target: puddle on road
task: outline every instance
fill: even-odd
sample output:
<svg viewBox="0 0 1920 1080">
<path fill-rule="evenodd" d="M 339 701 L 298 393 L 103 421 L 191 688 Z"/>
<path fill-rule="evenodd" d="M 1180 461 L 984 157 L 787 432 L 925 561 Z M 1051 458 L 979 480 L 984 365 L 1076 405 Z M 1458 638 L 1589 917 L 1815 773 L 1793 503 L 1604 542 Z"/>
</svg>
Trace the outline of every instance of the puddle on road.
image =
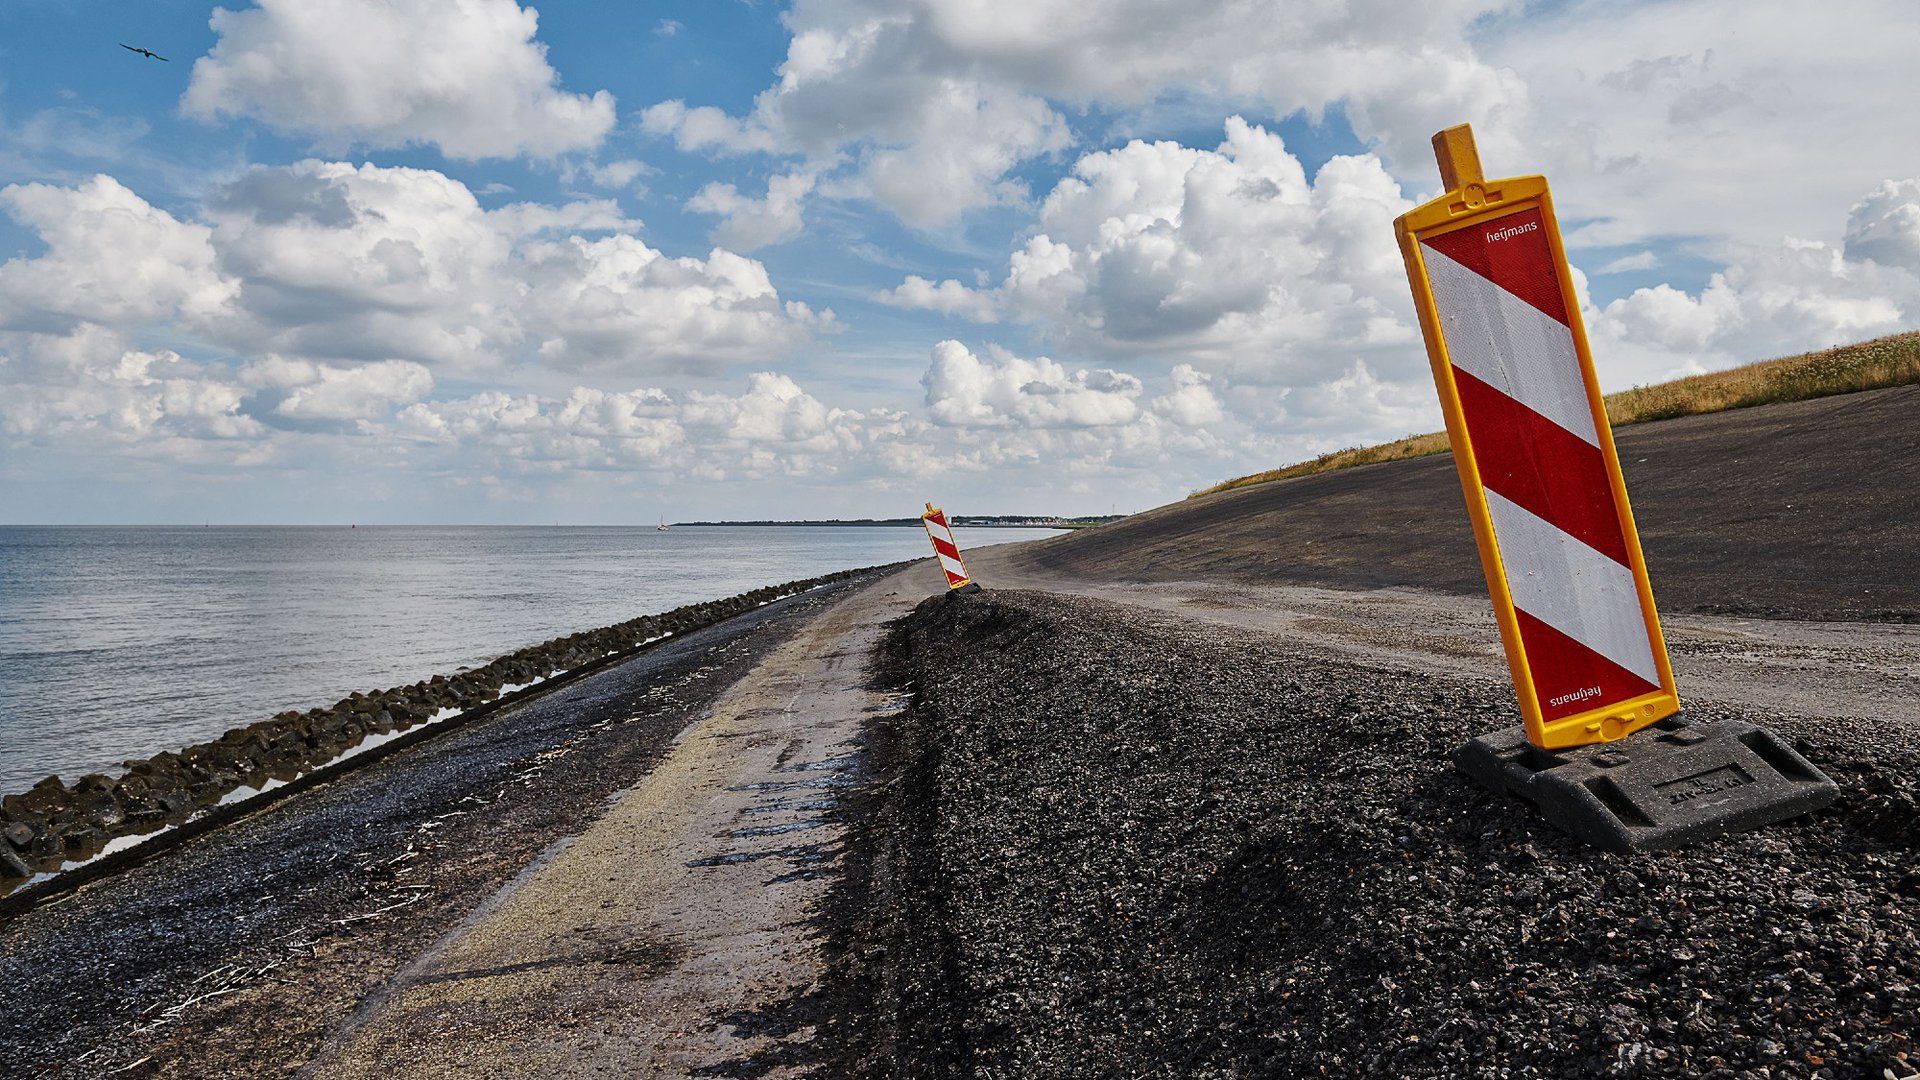
<svg viewBox="0 0 1920 1080">
<path fill-rule="evenodd" d="M 803 865 L 825 862 L 835 857 L 833 853 L 826 850 L 824 845 L 810 844 L 791 846 L 755 852 L 737 852 L 689 860 L 684 865 L 695 868 L 737 865 L 775 858 L 784 858 Z"/>
<path fill-rule="evenodd" d="M 822 777 L 787 781 L 766 781 L 743 785 L 729 786 L 726 790 L 735 792 L 754 791 L 783 791 L 845 787 L 852 785 L 852 780 L 846 776 L 830 775 Z"/>
<path fill-rule="evenodd" d="M 856 764 L 857 758 L 853 755 L 842 755 L 816 761 L 791 764 L 781 766 L 779 771 L 788 772 L 828 771 L 837 772 L 848 770 Z"/>
<path fill-rule="evenodd" d="M 735 838 L 748 838 L 782 834 L 809 830 L 825 826 L 831 822 L 826 818 L 813 818 L 800 821 L 774 825 L 745 827 L 731 831 L 730 835 Z"/>
<path fill-rule="evenodd" d="M 832 878 L 838 876 L 838 870 L 827 868 L 802 868 L 778 875 L 768 880 L 767 884 L 774 885 L 802 881 L 811 881 Z"/>
<path fill-rule="evenodd" d="M 830 810 L 840 805 L 837 799 L 820 799 L 806 801 L 778 800 L 760 805 L 743 808 L 739 813 L 746 814 L 763 814 L 782 810 L 803 811 Z"/>
</svg>

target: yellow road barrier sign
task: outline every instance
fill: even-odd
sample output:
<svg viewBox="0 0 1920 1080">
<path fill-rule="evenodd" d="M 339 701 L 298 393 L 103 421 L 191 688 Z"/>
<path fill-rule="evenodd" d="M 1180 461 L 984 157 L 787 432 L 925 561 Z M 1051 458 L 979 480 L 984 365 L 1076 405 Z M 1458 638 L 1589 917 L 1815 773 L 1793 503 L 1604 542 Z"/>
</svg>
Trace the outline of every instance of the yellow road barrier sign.
<svg viewBox="0 0 1920 1080">
<path fill-rule="evenodd" d="M 1394 221 L 1529 742 L 1548 749 L 1611 741 L 1679 711 L 1678 696 L 1546 181 L 1542 176 L 1484 179 L 1469 127 L 1460 124 L 1433 138 L 1446 193 Z"/>
</svg>

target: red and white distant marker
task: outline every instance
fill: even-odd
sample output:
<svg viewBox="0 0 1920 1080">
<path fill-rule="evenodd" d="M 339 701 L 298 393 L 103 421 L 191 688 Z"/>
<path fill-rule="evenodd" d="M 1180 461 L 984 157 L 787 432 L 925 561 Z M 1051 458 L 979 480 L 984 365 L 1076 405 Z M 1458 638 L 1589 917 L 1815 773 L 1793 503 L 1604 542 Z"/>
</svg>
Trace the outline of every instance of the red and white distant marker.
<svg viewBox="0 0 1920 1080">
<path fill-rule="evenodd" d="M 1544 178 L 1482 179 L 1469 132 L 1463 125 L 1435 136 L 1448 193 L 1395 221 L 1450 435 L 1530 742 L 1550 749 L 1611 740 L 1679 711 L 1678 700 L 1638 541 Z"/>
<path fill-rule="evenodd" d="M 946 578 L 950 591 L 959 589 L 972 583 L 966 571 L 956 542 L 942 510 L 934 508 L 929 501 L 921 518 Z"/>
</svg>

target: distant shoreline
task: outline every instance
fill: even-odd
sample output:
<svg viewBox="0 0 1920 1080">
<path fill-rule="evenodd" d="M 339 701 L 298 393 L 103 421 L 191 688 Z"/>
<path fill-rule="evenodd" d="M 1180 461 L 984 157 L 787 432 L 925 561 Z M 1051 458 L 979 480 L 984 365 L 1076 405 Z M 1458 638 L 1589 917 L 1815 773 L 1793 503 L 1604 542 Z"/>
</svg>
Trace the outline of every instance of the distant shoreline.
<svg viewBox="0 0 1920 1080">
<path fill-rule="evenodd" d="M 751 526 L 756 527 L 795 526 L 820 527 L 920 527 L 920 519 L 916 518 L 872 519 L 710 521 L 673 522 L 669 527 Z M 960 518 L 953 519 L 951 525 L 960 528 L 1031 528 L 1074 529 L 1090 527 L 1116 518 L 1103 517 L 1073 520 L 1049 519 L 995 519 L 987 520 Z"/>
</svg>

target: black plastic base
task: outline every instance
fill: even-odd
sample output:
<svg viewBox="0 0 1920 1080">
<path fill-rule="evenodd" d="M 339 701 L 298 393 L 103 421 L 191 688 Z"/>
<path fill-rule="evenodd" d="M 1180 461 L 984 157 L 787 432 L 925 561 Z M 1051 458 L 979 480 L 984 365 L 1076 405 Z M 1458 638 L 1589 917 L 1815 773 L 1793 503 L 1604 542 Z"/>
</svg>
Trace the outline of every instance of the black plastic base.
<svg viewBox="0 0 1920 1080">
<path fill-rule="evenodd" d="M 966 584 L 949 590 L 949 594 L 959 593 L 963 594 L 976 593 L 981 591 L 981 586 L 976 582 L 970 581 Z"/>
<path fill-rule="evenodd" d="M 1453 754 L 1459 769 L 1495 792 L 1509 792 L 1534 803 L 1548 821 L 1595 846 L 1615 852 L 1644 851 L 1677 847 L 1733 832 L 1745 831 L 1825 806 L 1839 796 L 1836 784 L 1768 729 L 1736 721 L 1689 722 L 1672 717 L 1615 742 L 1559 751 L 1540 750 L 1527 742 L 1522 728 L 1503 729 L 1471 740 Z"/>
</svg>

